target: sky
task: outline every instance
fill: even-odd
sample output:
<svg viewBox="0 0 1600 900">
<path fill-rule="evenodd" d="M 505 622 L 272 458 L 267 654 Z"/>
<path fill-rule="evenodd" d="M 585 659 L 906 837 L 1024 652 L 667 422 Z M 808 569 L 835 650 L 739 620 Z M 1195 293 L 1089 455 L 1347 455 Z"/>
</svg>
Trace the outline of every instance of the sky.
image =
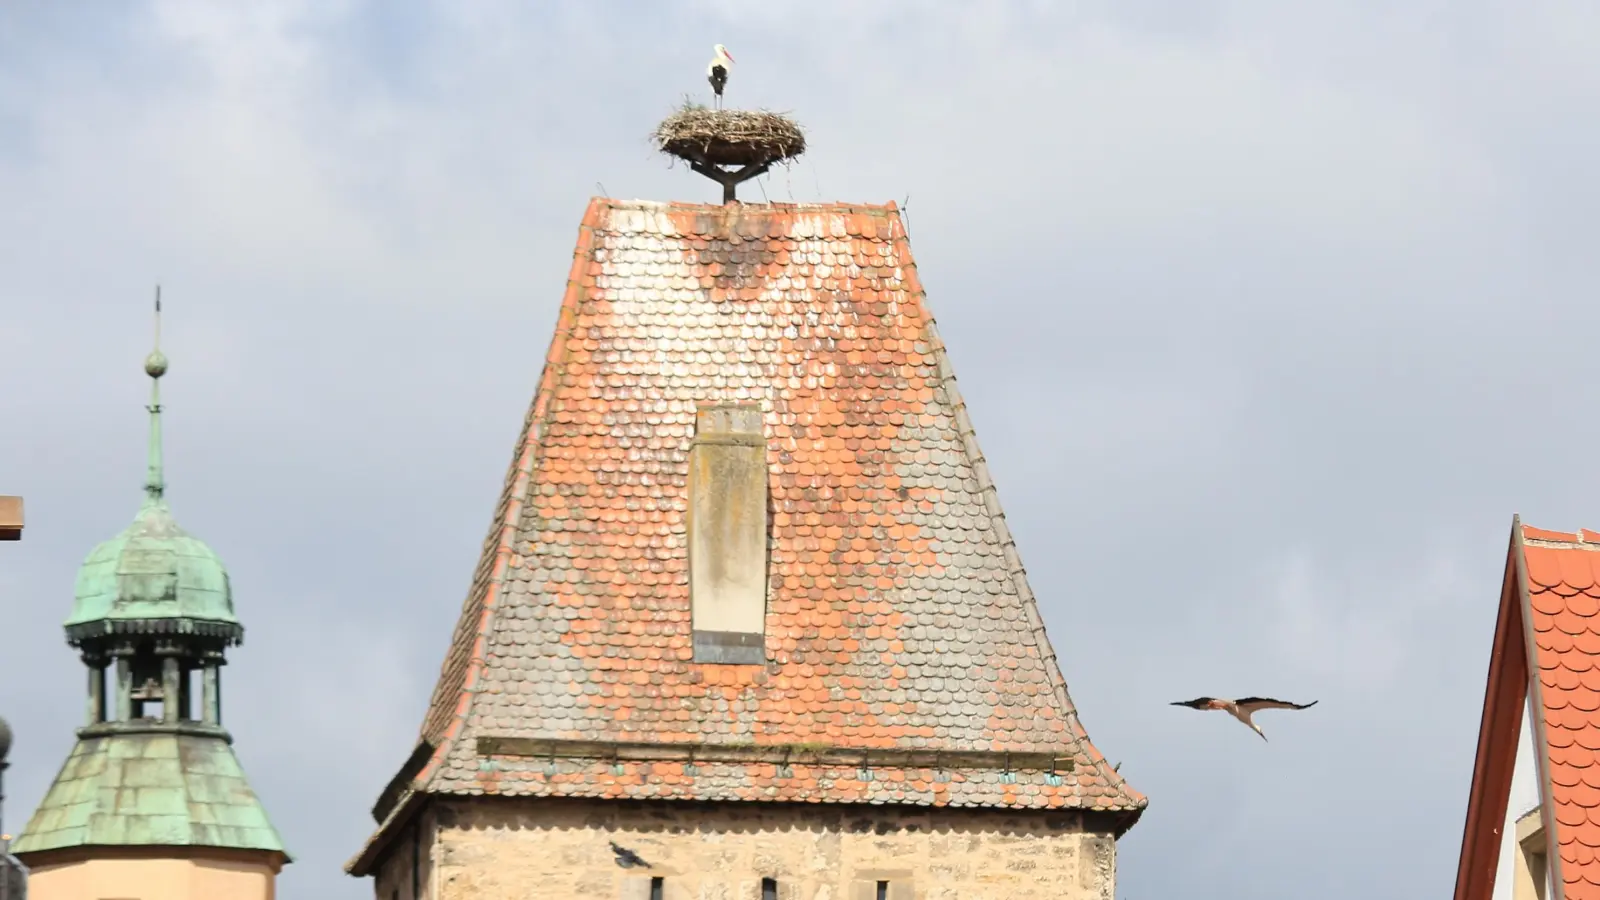
<svg viewBox="0 0 1600 900">
<path fill-rule="evenodd" d="M 77 4 L 0 0 L 0 491 L 27 498 L 25 539 L 0 547 L 0 712 L 16 730 L 4 823 L 19 830 L 69 751 L 82 715 L 83 671 L 60 632 L 83 556 L 129 523 L 142 497 L 151 291 L 163 285 L 168 496 L 178 520 L 227 562 L 248 641 L 229 658 L 224 715 L 245 770 L 296 860 L 280 876 L 280 896 L 302 900 L 370 898 L 372 886 L 340 871 L 372 829 L 371 802 L 411 750 L 548 345 L 581 217 L 590 196 L 714 202 L 720 189 L 653 153 L 646 134 L 686 94 L 700 95 L 712 43 L 736 56 L 729 104 L 791 111 L 808 130 L 808 154 L 740 191 L 745 200 L 903 202 L 920 271 L 1071 691 L 1092 739 L 1151 804 L 1119 846 L 1119 898 L 1441 897 L 1453 886 L 1498 594 L 1513 514 L 1546 529 L 1600 528 L 1600 469 L 1582 461 L 1599 440 L 1595 209 L 1600 198 L 1600 7 L 1589 0 L 1236 0 L 1047 0 L 736 3 L 283 0 Z M 1266 743 L 1226 718 L 1167 705 L 1202 694 L 1320 701 L 1312 711 L 1263 713 Z"/>
</svg>

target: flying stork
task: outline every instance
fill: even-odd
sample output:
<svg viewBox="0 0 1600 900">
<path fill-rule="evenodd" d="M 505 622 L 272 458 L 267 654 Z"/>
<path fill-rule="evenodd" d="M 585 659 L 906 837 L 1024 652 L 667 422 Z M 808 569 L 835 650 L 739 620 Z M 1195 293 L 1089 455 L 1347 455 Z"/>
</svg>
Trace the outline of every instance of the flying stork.
<svg viewBox="0 0 1600 900">
<path fill-rule="evenodd" d="M 1266 740 L 1261 728 L 1252 721 L 1253 714 L 1264 709 L 1278 709 L 1303 710 L 1315 705 L 1318 700 L 1304 705 L 1270 698 L 1250 697 L 1235 700 L 1201 697 L 1190 701 L 1177 702 L 1170 704 L 1200 710 L 1219 710 L 1227 712 Z"/>
<path fill-rule="evenodd" d="M 723 45 L 717 43 L 714 47 L 714 55 L 707 68 L 708 80 L 712 87 L 714 94 L 714 105 L 720 109 L 723 92 L 728 80 L 729 71 L 734 61 Z"/>
</svg>

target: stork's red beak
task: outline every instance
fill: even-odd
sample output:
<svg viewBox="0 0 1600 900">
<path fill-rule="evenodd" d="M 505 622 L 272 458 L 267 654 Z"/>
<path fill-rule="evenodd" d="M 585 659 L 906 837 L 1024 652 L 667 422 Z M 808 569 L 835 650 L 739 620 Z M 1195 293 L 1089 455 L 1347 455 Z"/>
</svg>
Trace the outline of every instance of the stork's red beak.
<svg viewBox="0 0 1600 900">
<path fill-rule="evenodd" d="M 730 52 L 728 52 L 725 47 L 723 52 L 725 56 L 727 56 L 730 61 L 735 61 Z"/>
</svg>

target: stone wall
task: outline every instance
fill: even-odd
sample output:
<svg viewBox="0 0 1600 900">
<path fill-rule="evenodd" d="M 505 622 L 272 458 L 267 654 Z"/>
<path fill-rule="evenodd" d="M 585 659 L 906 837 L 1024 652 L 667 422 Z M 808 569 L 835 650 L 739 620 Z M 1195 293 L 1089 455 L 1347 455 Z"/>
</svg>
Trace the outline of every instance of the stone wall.
<svg viewBox="0 0 1600 900">
<path fill-rule="evenodd" d="M 432 844 L 436 830 L 437 817 L 433 809 L 426 809 L 411 824 L 398 835 L 376 873 L 375 882 L 376 900 L 432 900 L 437 894 L 431 893 L 432 862 L 437 851 Z"/>
<path fill-rule="evenodd" d="M 424 836 L 421 899 L 410 896 L 412 835 L 397 843 L 379 875 L 377 900 L 522 900 L 526 898 L 606 898 L 610 900 L 649 900 L 652 877 L 662 878 L 662 900 L 761 900 L 762 878 L 776 879 L 779 900 L 876 900 L 878 882 L 887 881 L 890 900 L 1009 900 L 1032 897 L 1060 900 L 1114 900 L 1115 845 L 1103 821 L 1071 812 L 1029 813 L 867 806 L 660 803 L 484 798 L 437 803 L 418 823 Z M 609 844 L 613 841 L 641 856 L 651 868 L 619 867 Z"/>
</svg>

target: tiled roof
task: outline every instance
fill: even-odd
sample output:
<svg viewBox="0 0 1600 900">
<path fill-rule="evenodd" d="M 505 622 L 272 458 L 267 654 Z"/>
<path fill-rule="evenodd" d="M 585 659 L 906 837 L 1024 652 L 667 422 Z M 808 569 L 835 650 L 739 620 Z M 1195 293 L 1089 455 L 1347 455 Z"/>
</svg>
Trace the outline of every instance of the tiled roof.
<svg viewBox="0 0 1600 900">
<path fill-rule="evenodd" d="M 421 736 L 435 750 L 414 781 L 427 792 L 1078 808 L 1136 813 L 1146 803 L 1092 747 L 1072 705 L 921 289 L 899 212 L 891 206 L 700 206 L 595 199 L 584 218 L 556 334 Z M 698 403 L 756 402 L 764 412 L 772 498 L 766 666 L 717 666 L 692 663 L 685 514 L 687 459 Z M 475 741 L 486 736 L 723 746 L 789 745 L 1058 753 L 1076 766 L 1056 775 L 895 767 L 876 771 L 762 763 L 605 762 L 478 757 Z"/>
<path fill-rule="evenodd" d="M 10 849 L 20 856 L 78 847 L 117 846 L 202 847 L 284 853 L 282 842 L 249 784 L 226 738 L 166 732 L 84 737 L 78 741 L 37 810 Z"/>
<path fill-rule="evenodd" d="M 1492 892 L 1524 704 L 1532 708 L 1531 729 L 1538 770 L 1552 884 L 1562 885 L 1561 900 L 1600 900 L 1600 693 L 1600 533 L 1584 530 L 1574 533 L 1550 531 L 1514 523 L 1491 662 L 1455 900 L 1488 900 Z"/>
<path fill-rule="evenodd" d="M 1532 633 L 1542 709 L 1543 743 L 1548 754 L 1547 787 L 1557 830 L 1552 842 L 1560 845 L 1561 876 L 1566 883 L 1566 900 L 1600 900 L 1600 757 L 1600 600 L 1600 534 L 1585 530 L 1575 533 L 1551 532 L 1524 526 L 1524 555 Z"/>
</svg>

